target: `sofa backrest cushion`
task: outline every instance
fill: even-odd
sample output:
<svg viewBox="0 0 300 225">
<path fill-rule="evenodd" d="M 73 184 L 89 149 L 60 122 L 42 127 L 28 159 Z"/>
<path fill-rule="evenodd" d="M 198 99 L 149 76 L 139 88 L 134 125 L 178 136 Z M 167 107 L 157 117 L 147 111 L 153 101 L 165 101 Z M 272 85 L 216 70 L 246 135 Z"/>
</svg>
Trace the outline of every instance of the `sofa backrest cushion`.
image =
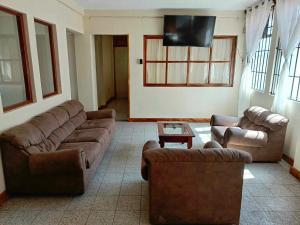
<svg viewBox="0 0 300 225">
<path fill-rule="evenodd" d="M 32 145 L 36 145 L 42 142 L 45 138 L 43 134 L 40 129 L 39 129 L 35 126 L 29 122 L 23 124 L 10 129 L 5 132 L 1 135 L 1 140 L 6 141 L 19 148 L 24 149 L 28 148 Z"/>
<path fill-rule="evenodd" d="M 71 101 L 66 102 L 59 106 L 60 107 L 64 109 L 64 110 L 68 112 L 70 120 L 74 125 L 76 128 L 82 125 L 87 119 L 86 113 L 82 104 L 78 101 L 74 100 L 69 100 Z"/>
<path fill-rule="evenodd" d="M 70 122 L 74 123 L 73 124 L 76 128 L 81 126 L 87 119 L 86 113 L 84 111 L 80 111 L 79 113 L 70 119 Z"/>
<path fill-rule="evenodd" d="M 257 125 L 251 121 L 246 117 L 245 117 L 241 118 L 241 119 L 238 125 L 238 126 L 243 129 L 252 130 L 259 131 L 268 132 L 268 128 L 265 128 L 267 127 Z"/>
<path fill-rule="evenodd" d="M 39 129 L 43 133 L 44 137 L 48 137 L 51 133 L 59 127 L 59 124 L 56 118 L 51 114 L 47 112 L 42 114 L 41 114 L 33 118 L 30 122 L 32 124 Z"/>
<path fill-rule="evenodd" d="M 75 129 L 83 124 L 86 120 L 86 114 L 81 103 L 73 100 L 67 102 L 33 118 L 28 122 L 10 129 L 2 134 L 0 137 L 0 140 L 6 141 L 19 148 L 24 150 L 28 153 L 43 152 L 50 151 L 54 151 L 58 148 L 62 141 L 72 133 Z"/>
<path fill-rule="evenodd" d="M 84 108 L 82 104 L 78 101 L 74 100 L 69 100 L 71 101 L 68 101 L 58 106 L 59 107 L 63 108 L 64 110 L 68 112 L 70 118 L 74 117 L 75 116 L 80 112 L 84 110 Z"/>
<path fill-rule="evenodd" d="M 276 131 L 281 129 L 286 126 L 289 120 L 286 118 L 278 114 L 272 112 L 264 108 L 257 106 L 253 106 L 244 111 L 244 116 L 240 123 L 240 127 L 250 129 L 246 127 L 253 126 L 257 130 L 261 130 L 260 128 L 263 127 L 267 129 L 272 131 Z M 253 125 L 250 124 L 252 123 Z"/>
<path fill-rule="evenodd" d="M 55 117 L 59 124 L 59 126 L 62 126 L 64 124 L 70 119 L 69 114 L 66 110 L 61 107 L 56 107 L 52 109 L 47 112 L 51 114 Z"/>
</svg>

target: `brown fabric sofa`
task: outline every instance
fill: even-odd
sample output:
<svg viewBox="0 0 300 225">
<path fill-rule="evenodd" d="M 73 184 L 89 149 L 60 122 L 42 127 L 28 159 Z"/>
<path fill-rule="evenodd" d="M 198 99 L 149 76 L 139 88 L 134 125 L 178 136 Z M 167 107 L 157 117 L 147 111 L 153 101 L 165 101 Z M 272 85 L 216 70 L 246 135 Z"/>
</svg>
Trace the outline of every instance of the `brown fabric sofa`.
<svg viewBox="0 0 300 225">
<path fill-rule="evenodd" d="M 243 150 L 251 153 L 253 160 L 254 161 L 273 162 L 280 161 L 282 157 L 284 142 L 288 123 L 288 119 L 278 114 L 273 113 L 270 111 L 261 107 L 253 106 L 244 111 L 244 116 L 240 118 L 236 117 L 215 115 L 211 116 L 211 131 L 213 139 L 217 141 L 225 148 L 233 148 Z"/>
<path fill-rule="evenodd" d="M 30 121 L 16 127 L 10 129 L 1 134 L 0 139 L 0 146 L 2 153 L 2 157 L 6 186 L 6 191 L 11 194 L 19 193 L 24 194 L 80 194 L 84 192 L 88 184 L 104 154 L 111 140 L 115 125 L 115 111 L 109 109 L 91 112 L 85 112 L 81 103 L 75 100 L 71 100 L 31 119 Z"/>
<path fill-rule="evenodd" d="M 244 163 L 251 163 L 251 154 L 239 150 L 223 149 L 217 142 L 210 142 L 205 145 L 205 149 L 197 150 L 175 149 L 161 149 L 156 141 L 149 141 L 144 145 L 142 157 L 142 166 L 141 170 L 143 178 L 149 181 L 150 220 L 151 224 L 239 224 L 241 204 L 243 179 L 243 175 Z"/>
</svg>

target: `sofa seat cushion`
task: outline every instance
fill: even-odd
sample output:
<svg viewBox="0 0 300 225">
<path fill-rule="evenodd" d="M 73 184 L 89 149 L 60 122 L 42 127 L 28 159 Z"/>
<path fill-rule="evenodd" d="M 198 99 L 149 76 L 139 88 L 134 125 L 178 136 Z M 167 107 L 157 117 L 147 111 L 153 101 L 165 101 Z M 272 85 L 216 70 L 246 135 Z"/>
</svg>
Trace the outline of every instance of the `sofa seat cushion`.
<svg viewBox="0 0 300 225">
<path fill-rule="evenodd" d="M 115 123 L 115 120 L 111 118 L 104 118 L 106 119 L 102 119 L 88 120 L 77 129 L 83 129 L 100 128 L 105 128 L 109 130 L 110 132 L 113 128 Z"/>
<path fill-rule="evenodd" d="M 225 142 L 227 146 L 224 147 L 240 146 L 259 147 L 263 147 L 267 145 L 268 141 L 268 134 L 262 131 L 259 131 L 242 129 L 238 127 L 231 127 L 233 128 L 228 128 L 225 133 L 224 143 Z"/>
<path fill-rule="evenodd" d="M 213 135 L 220 144 L 223 145 L 224 141 L 224 137 L 225 131 L 226 131 L 228 127 L 220 126 L 212 126 L 211 129 L 211 131 Z"/>
<path fill-rule="evenodd" d="M 68 143 L 87 142 L 96 142 L 100 143 L 105 141 L 108 138 L 109 134 L 106 128 L 95 128 L 93 129 L 88 129 L 76 130 L 62 142 L 64 143 Z"/>
<path fill-rule="evenodd" d="M 101 152 L 102 151 L 104 151 L 104 149 L 102 149 L 102 145 L 100 143 L 92 142 L 84 142 L 80 143 L 64 143 L 59 146 L 58 151 L 60 150 L 73 149 L 78 149 L 78 148 L 84 151 L 86 159 L 86 168 L 90 168 Z"/>
</svg>

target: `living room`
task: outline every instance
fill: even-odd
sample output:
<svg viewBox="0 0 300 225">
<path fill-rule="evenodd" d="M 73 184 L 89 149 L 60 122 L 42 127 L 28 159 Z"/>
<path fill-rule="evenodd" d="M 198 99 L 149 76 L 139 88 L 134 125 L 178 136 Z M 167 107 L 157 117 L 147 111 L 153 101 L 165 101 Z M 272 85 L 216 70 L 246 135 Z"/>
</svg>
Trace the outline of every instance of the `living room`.
<svg viewBox="0 0 300 225">
<path fill-rule="evenodd" d="M 2 0 L 0 4 L 0 146 L 1 150 L 0 171 L 0 224 L 140 224 L 300 224 L 300 143 L 299 139 L 300 63 L 298 56 L 300 37 L 300 3 L 296 0 L 279 0 L 185 1 L 179 0 L 167 1 L 64 0 L 28 1 Z M 116 78 L 120 60 L 123 67 L 121 82 Z M 119 47 L 127 48 L 123 59 L 116 55 Z M 101 50 L 103 46 L 113 49 L 109 56 Z M 113 61 L 108 73 L 104 72 L 108 61 Z M 118 97 L 119 84 L 126 93 Z M 104 91 L 111 92 L 102 100 Z M 110 78 L 100 78 L 105 73 Z M 104 46 L 108 39 L 110 46 Z"/>
</svg>

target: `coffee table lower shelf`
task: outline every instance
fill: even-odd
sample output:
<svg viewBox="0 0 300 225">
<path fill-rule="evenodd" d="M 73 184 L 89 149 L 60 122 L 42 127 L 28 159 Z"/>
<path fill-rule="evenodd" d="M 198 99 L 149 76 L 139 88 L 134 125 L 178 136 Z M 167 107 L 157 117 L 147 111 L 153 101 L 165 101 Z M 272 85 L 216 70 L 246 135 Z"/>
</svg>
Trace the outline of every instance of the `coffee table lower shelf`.
<svg viewBox="0 0 300 225">
<path fill-rule="evenodd" d="M 192 148 L 192 138 L 194 137 L 182 137 L 174 136 L 170 136 L 168 137 L 159 137 L 159 143 L 161 148 L 164 148 L 166 142 L 173 143 L 183 143 L 181 144 L 187 143 L 187 148 L 190 149 Z"/>
</svg>

